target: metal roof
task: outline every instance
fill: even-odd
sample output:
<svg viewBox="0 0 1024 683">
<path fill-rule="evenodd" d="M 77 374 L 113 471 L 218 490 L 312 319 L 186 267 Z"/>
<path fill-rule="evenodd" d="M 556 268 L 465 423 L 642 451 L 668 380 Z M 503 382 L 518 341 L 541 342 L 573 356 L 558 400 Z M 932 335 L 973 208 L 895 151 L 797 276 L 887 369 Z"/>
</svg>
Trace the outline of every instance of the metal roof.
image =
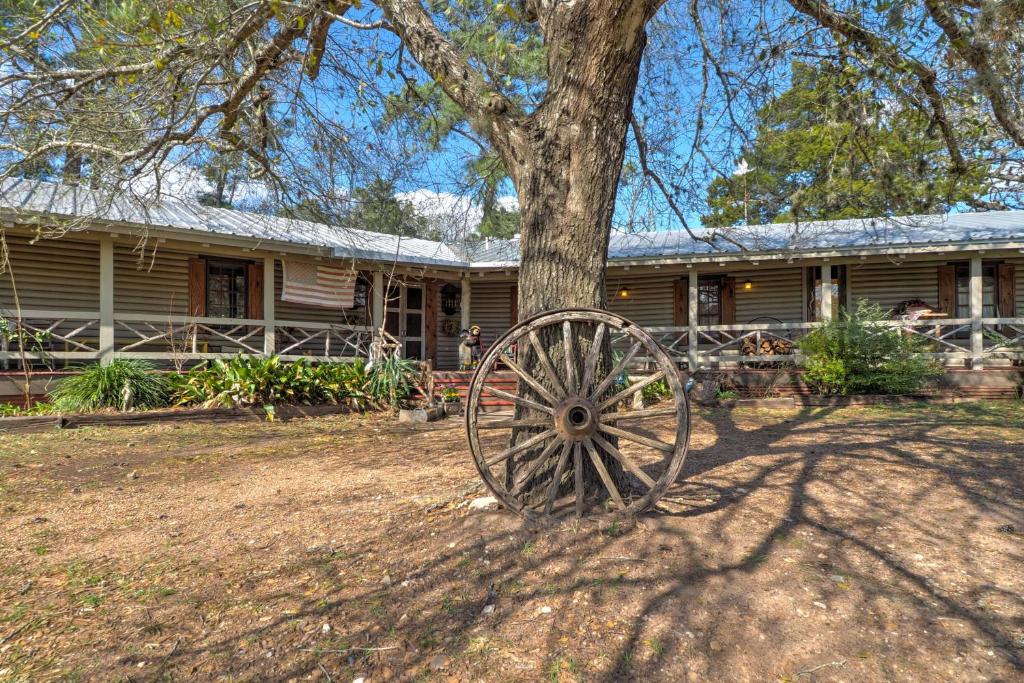
<svg viewBox="0 0 1024 683">
<path fill-rule="evenodd" d="M 519 259 L 519 239 L 482 241 L 458 247 L 424 239 L 399 237 L 362 230 L 206 206 L 168 198 L 155 203 L 122 195 L 112 198 L 94 189 L 32 180 L 10 179 L 0 184 L 0 207 L 24 215 L 95 219 L 143 227 L 168 228 L 332 249 L 336 257 L 465 268 L 516 267 Z M 776 224 L 695 230 L 696 239 L 684 230 L 637 233 L 612 232 L 608 260 L 637 260 L 748 253 L 794 253 L 827 250 L 849 250 L 920 245 L 946 245 L 970 243 L 1019 243 L 1024 241 L 1024 211 L 997 211 L 989 212 Z"/>
</svg>

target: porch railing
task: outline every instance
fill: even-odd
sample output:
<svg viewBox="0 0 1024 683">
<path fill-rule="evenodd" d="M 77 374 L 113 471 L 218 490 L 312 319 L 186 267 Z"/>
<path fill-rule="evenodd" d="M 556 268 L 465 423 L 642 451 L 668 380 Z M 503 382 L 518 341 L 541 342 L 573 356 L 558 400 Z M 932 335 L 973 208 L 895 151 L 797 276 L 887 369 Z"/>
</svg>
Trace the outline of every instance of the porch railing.
<svg viewBox="0 0 1024 683">
<path fill-rule="evenodd" d="M 0 365 L 7 368 L 14 362 L 28 361 L 56 368 L 79 362 L 111 357 L 134 358 L 176 362 L 229 357 L 237 354 L 264 355 L 268 347 L 285 359 L 346 360 L 369 357 L 375 331 L 371 327 L 310 321 L 271 321 L 259 319 L 243 319 L 115 313 L 105 349 L 102 341 L 101 314 L 94 311 L 23 310 L 20 318 L 13 316 L 0 317 Z M 268 329 L 273 336 L 273 343 L 267 344 Z"/>
</svg>

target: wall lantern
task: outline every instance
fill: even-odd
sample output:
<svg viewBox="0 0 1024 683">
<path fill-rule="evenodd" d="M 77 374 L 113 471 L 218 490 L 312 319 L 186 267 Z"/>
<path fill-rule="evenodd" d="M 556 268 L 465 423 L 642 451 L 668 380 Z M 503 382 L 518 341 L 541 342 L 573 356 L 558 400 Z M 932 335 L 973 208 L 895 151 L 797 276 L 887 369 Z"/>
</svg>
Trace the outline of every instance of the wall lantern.
<svg viewBox="0 0 1024 683">
<path fill-rule="evenodd" d="M 627 299 L 631 297 L 631 292 L 628 287 L 624 285 L 618 291 L 615 298 L 622 299 Z"/>
<path fill-rule="evenodd" d="M 752 288 L 752 283 L 750 279 L 744 281 L 743 285 L 743 289 L 746 290 L 751 290 Z"/>
<path fill-rule="evenodd" d="M 449 283 L 443 286 L 440 291 L 440 303 L 442 311 L 446 315 L 453 315 L 461 309 L 461 289 Z"/>
</svg>

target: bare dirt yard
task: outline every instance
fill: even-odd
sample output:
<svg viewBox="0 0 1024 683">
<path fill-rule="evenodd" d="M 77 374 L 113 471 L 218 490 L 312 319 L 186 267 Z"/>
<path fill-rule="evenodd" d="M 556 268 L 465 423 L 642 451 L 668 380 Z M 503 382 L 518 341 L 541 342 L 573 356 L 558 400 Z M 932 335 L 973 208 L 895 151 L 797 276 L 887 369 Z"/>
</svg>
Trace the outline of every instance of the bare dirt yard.
<svg viewBox="0 0 1024 683">
<path fill-rule="evenodd" d="M 532 531 L 508 513 L 469 511 L 467 485 L 477 481 L 458 421 L 404 427 L 382 416 L 344 416 L 263 424 L 163 425 L 0 436 L 0 680 L 220 680 L 655 681 L 1024 681 L 1024 410 L 1016 403 L 898 408 L 698 411 L 685 474 L 660 509 L 632 522 L 609 515 Z"/>
</svg>

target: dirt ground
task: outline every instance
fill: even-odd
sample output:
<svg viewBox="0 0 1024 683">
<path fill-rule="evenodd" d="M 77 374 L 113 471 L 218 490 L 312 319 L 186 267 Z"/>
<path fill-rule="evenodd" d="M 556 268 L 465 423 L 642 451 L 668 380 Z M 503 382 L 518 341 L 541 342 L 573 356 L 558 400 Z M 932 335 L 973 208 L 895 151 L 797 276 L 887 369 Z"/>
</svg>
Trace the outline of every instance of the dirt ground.
<svg viewBox="0 0 1024 683">
<path fill-rule="evenodd" d="M 1024 681 L 1024 411 L 1018 403 L 898 408 L 699 411 L 685 473 L 660 510 L 632 522 L 608 515 L 544 530 L 529 530 L 510 514 L 467 510 L 467 485 L 476 481 L 459 421 L 405 427 L 379 416 L 344 416 L 265 424 L 163 425 L 0 436 L 0 681 L 72 680 L 573 681 Z"/>
</svg>

